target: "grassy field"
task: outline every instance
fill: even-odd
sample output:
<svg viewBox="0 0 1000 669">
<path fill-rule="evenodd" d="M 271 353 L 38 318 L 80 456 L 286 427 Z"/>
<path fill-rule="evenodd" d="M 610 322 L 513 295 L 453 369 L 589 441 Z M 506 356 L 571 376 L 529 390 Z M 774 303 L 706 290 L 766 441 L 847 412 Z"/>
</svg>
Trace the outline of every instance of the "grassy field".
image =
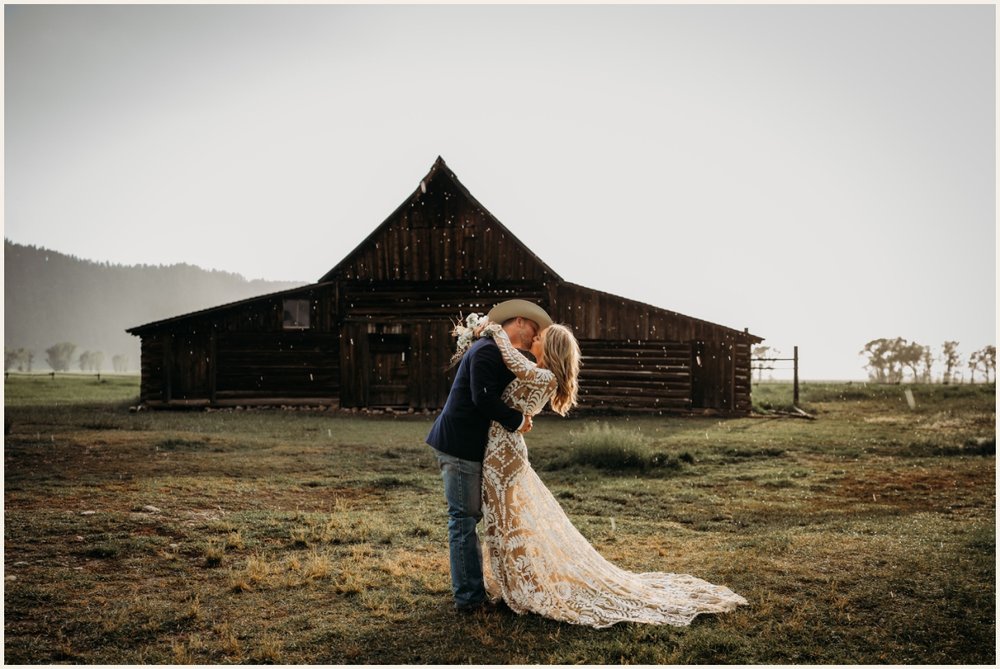
<svg viewBox="0 0 1000 669">
<path fill-rule="evenodd" d="M 584 535 L 609 559 L 630 570 L 687 572 L 731 587 L 751 602 L 733 614 L 700 617 L 687 629 L 626 624 L 599 631 L 507 612 L 458 616 L 450 606 L 444 495 L 431 453 L 422 442 L 432 419 L 426 416 L 369 417 L 311 410 L 129 412 L 138 391 L 136 378 L 28 378 L 12 376 L 5 384 L 4 642 L 6 663 L 643 663 L 899 663 L 995 663 L 995 386 L 867 386 L 863 384 L 803 384 L 802 404 L 816 420 L 771 415 L 727 420 L 699 417 L 539 418 L 528 440 L 534 464 Z M 755 404 L 780 408 L 791 394 L 786 383 L 755 387 Z"/>
</svg>

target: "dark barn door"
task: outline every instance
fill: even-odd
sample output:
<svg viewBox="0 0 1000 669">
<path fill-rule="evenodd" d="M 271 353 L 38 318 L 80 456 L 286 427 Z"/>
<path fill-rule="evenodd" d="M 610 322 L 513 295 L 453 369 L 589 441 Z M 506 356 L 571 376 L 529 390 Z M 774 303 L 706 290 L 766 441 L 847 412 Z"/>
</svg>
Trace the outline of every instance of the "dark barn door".
<svg viewBox="0 0 1000 669">
<path fill-rule="evenodd" d="M 705 408 L 706 369 L 707 365 L 705 347 L 705 343 L 701 341 L 693 341 L 691 345 L 691 408 Z"/>
<path fill-rule="evenodd" d="M 166 401 L 192 399 L 204 399 L 209 397 L 209 362 L 211 353 L 209 336 L 203 335 L 194 335 L 186 333 L 171 333 L 166 339 L 164 350 L 164 359 L 165 379 L 162 398 Z"/>
<path fill-rule="evenodd" d="M 368 335 L 369 370 L 367 407 L 409 407 L 409 378 L 410 334 L 393 334 L 373 333 Z"/>
</svg>

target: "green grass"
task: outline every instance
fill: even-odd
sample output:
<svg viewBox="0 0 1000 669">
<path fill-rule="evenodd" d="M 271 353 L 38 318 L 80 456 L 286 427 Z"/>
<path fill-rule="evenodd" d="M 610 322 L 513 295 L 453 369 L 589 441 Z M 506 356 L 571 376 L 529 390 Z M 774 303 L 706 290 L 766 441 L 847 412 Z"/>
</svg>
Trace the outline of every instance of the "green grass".
<svg viewBox="0 0 1000 669">
<path fill-rule="evenodd" d="M 829 403 L 863 403 L 879 406 L 908 406 L 906 395 L 907 389 L 913 394 L 917 409 L 924 409 L 928 405 L 936 406 L 945 403 L 968 401 L 988 400 L 995 395 L 995 384 L 878 384 L 863 382 L 800 382 L 800 406 L 808 409 L 811 405 Z M 790 410 L 793 405 L 794 394 L 792 382 L 753 382 L 752 397 L 754 409 L 765 413 L 770 410 Z"/>
<path fill-rule="evenodd" d="M 801 404 L 816 420 L 766 416 L 725 420 L 703 417 L 538 418 L 527 440 L 532 461 L 582 533 L 609 559 L 630 571 L 682 571 L 730 586 L 751 602 L 733 614 L 700 617 L 688 628 L 621 625 L 599 631 L 506 612 L 461 618 L 450 609 L 445 503 L 435 461 L 423 440 L 431 420 L 422 416 L 366 417 L 315 411 L 128 412 L 138 387 L 124 382 L 113 395 L 87 378 L 22 379 L 11 376 L 5 386 L 5 408 L 12 432 L 5 438 L 5 660 L 10 663 L 561 664 L 788 664 L 993 664 L 995 657 L 995 459 L 995 386 L 911 386 L 916 406 L 911 410 L 901 386 L 803 384 Z M 628 466 L 628 453 L 667 458 L 675 467 Z M 590 447 L 627 454 L 607 461 L 578 456 Z M 754 393 L 789 392 L 775 384 L 760 384 Z"/>
<path fill-rule="evenodd" d="M 140 384 L 139 375 L 101 375 L 99 379 L 96 374 L 83 374 L 57 373 L 54 378 L 48 374 L 26 374 L 10 373 L 5 380 L 4 389 L 4 407 L 39 405 L 65 405 L 83 403 L 138 403 Z"/>
</svg>

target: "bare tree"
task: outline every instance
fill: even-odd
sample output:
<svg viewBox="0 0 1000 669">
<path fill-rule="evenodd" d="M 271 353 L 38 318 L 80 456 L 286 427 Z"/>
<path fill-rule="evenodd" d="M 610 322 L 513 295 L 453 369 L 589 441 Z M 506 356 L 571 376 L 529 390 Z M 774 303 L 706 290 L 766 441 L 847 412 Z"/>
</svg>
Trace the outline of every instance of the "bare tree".
<svg viewBox="0 0 1000 669">
<path fill-rule="evenodd" d="M 970 370 L 970 381 L 975 383 L 975 374 L 981 367 L 983 372 L 984 381 L 988 383 L 990 379 L 990 372 L 993 372 L 994 381 L 995 381 L 996 353 L 996 348 L 992 344 L 970 354 L 969 359 L 968 366 Z"/>
<path fill-rule="evenodd" d="M 870 380 L 881 383 L 900 383 L 903 375 L 903 362 L 905 358 L 904 349 L 907 345 L 906 340 L 898 337 L 893 339 L 881 338 L 868 342 L 858 355 L 868 355 L 868 362 L 864 365 L 869 371 Z"/>
<path fill-rule="evenodd" d="M 103 365 L 104 355 L 103 351 L 90 351 L 88 350 L 81 354 L 79 358 L 79 366 L 82 371 L 100 372 Z"/>
<path fill-rule="evenodd" d="M 70 364 L 71 364 L 76 345 L 69 342 L 60 342 L 46 349 L 47 358 L 47 362 L 54 371 L 68 371 Z"/>
<path fill-rule="evenodd" d="M 112 356 L 112 362 L 113 370 L 117 373 L 122 373 L 127 371 L 128 365 L 128 357 L 120 354 Z"/>
<path fill-rule="evenodd" d="M 904 339 L 897 339 L 893 348 L 893 353 L 900 368 L 900 382 L 902 379 L 902 367 L 909 368 L 912 375 L 912 381 L 916 382 L 920 379 L 919 367 L 924 357 L 925 351 L 925 347 L 919 343 L 913 342 L 909 342 Z"/>
<path fill-rule="evenodd" d="M 8 371 L 16 367 L 18 371 L 27 372 L 31 371 L 34 355 L 34 351 L 22 347 L 17 349 L 5 348 L 5 371 Z"/>
<path fill-rule="evenodd" d="M 869 378 L 873 381 L 883 383 L 887 382 L 888 374 L 888 364 L 889 351 L 888 340 L 883 338 L 869 341 L 858 354 L 869 357 L 865 365 L 869 372 Z"/>
<path fill-rule="evenodd" d="M 970 383 L 975 383 L 976 375 L 976 371 L 978 370 L 979 362 L 979 351 L 974 351 L 976 352 L 971 353 L 968 360 L 967 365 L 970 371 Z"/>
<path fill-rule="evenodd" d="M 873 381 L 883 383 L 901 383 L 904 377 L 904 369 L 909 370 L 913 382 L 929 382 L 934 358 L 930 347 L 898 337 L 892 339 L 882 338 L 869 341 L 858 355 L 868 356 L 865 366 L 869 371 L 869 378 Z"/>
<path fill-rule="evenodd" d="M 949 384 L 954 380 L 953 375 L 955 370 L 959 367 L 960 361 L 960 355 L 958 351 L 959 342 L 955 341 L 945 341 L 943 345 L 942 355 L 942 359 L 945 366 L 945 370 L 943 376 L 943 384 Z"/>
<path fill-rule="evenodd" d="M 934 358 L 931 346 L 925 346 L 921 360 L 923 367 L 923 383 L 932 383 L 932 369 Z"/>
</svg>

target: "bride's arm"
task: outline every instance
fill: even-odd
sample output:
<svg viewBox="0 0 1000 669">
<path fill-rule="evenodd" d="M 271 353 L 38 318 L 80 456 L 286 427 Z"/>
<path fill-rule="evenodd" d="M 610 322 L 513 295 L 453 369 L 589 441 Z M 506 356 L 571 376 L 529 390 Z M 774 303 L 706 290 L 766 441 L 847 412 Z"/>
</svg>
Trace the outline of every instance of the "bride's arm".
<svg viewBox="0 0 1000 669">
<path fill-rule="evenodd" d="M 532 380 L 538 377 L 539 371 L 537 366 L 516 349 L 512 344 L 507 334 L 498 323 L 491 323 L 483 329 L 481 336 L 492 336 L 497 344 L 505 364 L 517 378 L 524 380 Z"/>
</svg>

